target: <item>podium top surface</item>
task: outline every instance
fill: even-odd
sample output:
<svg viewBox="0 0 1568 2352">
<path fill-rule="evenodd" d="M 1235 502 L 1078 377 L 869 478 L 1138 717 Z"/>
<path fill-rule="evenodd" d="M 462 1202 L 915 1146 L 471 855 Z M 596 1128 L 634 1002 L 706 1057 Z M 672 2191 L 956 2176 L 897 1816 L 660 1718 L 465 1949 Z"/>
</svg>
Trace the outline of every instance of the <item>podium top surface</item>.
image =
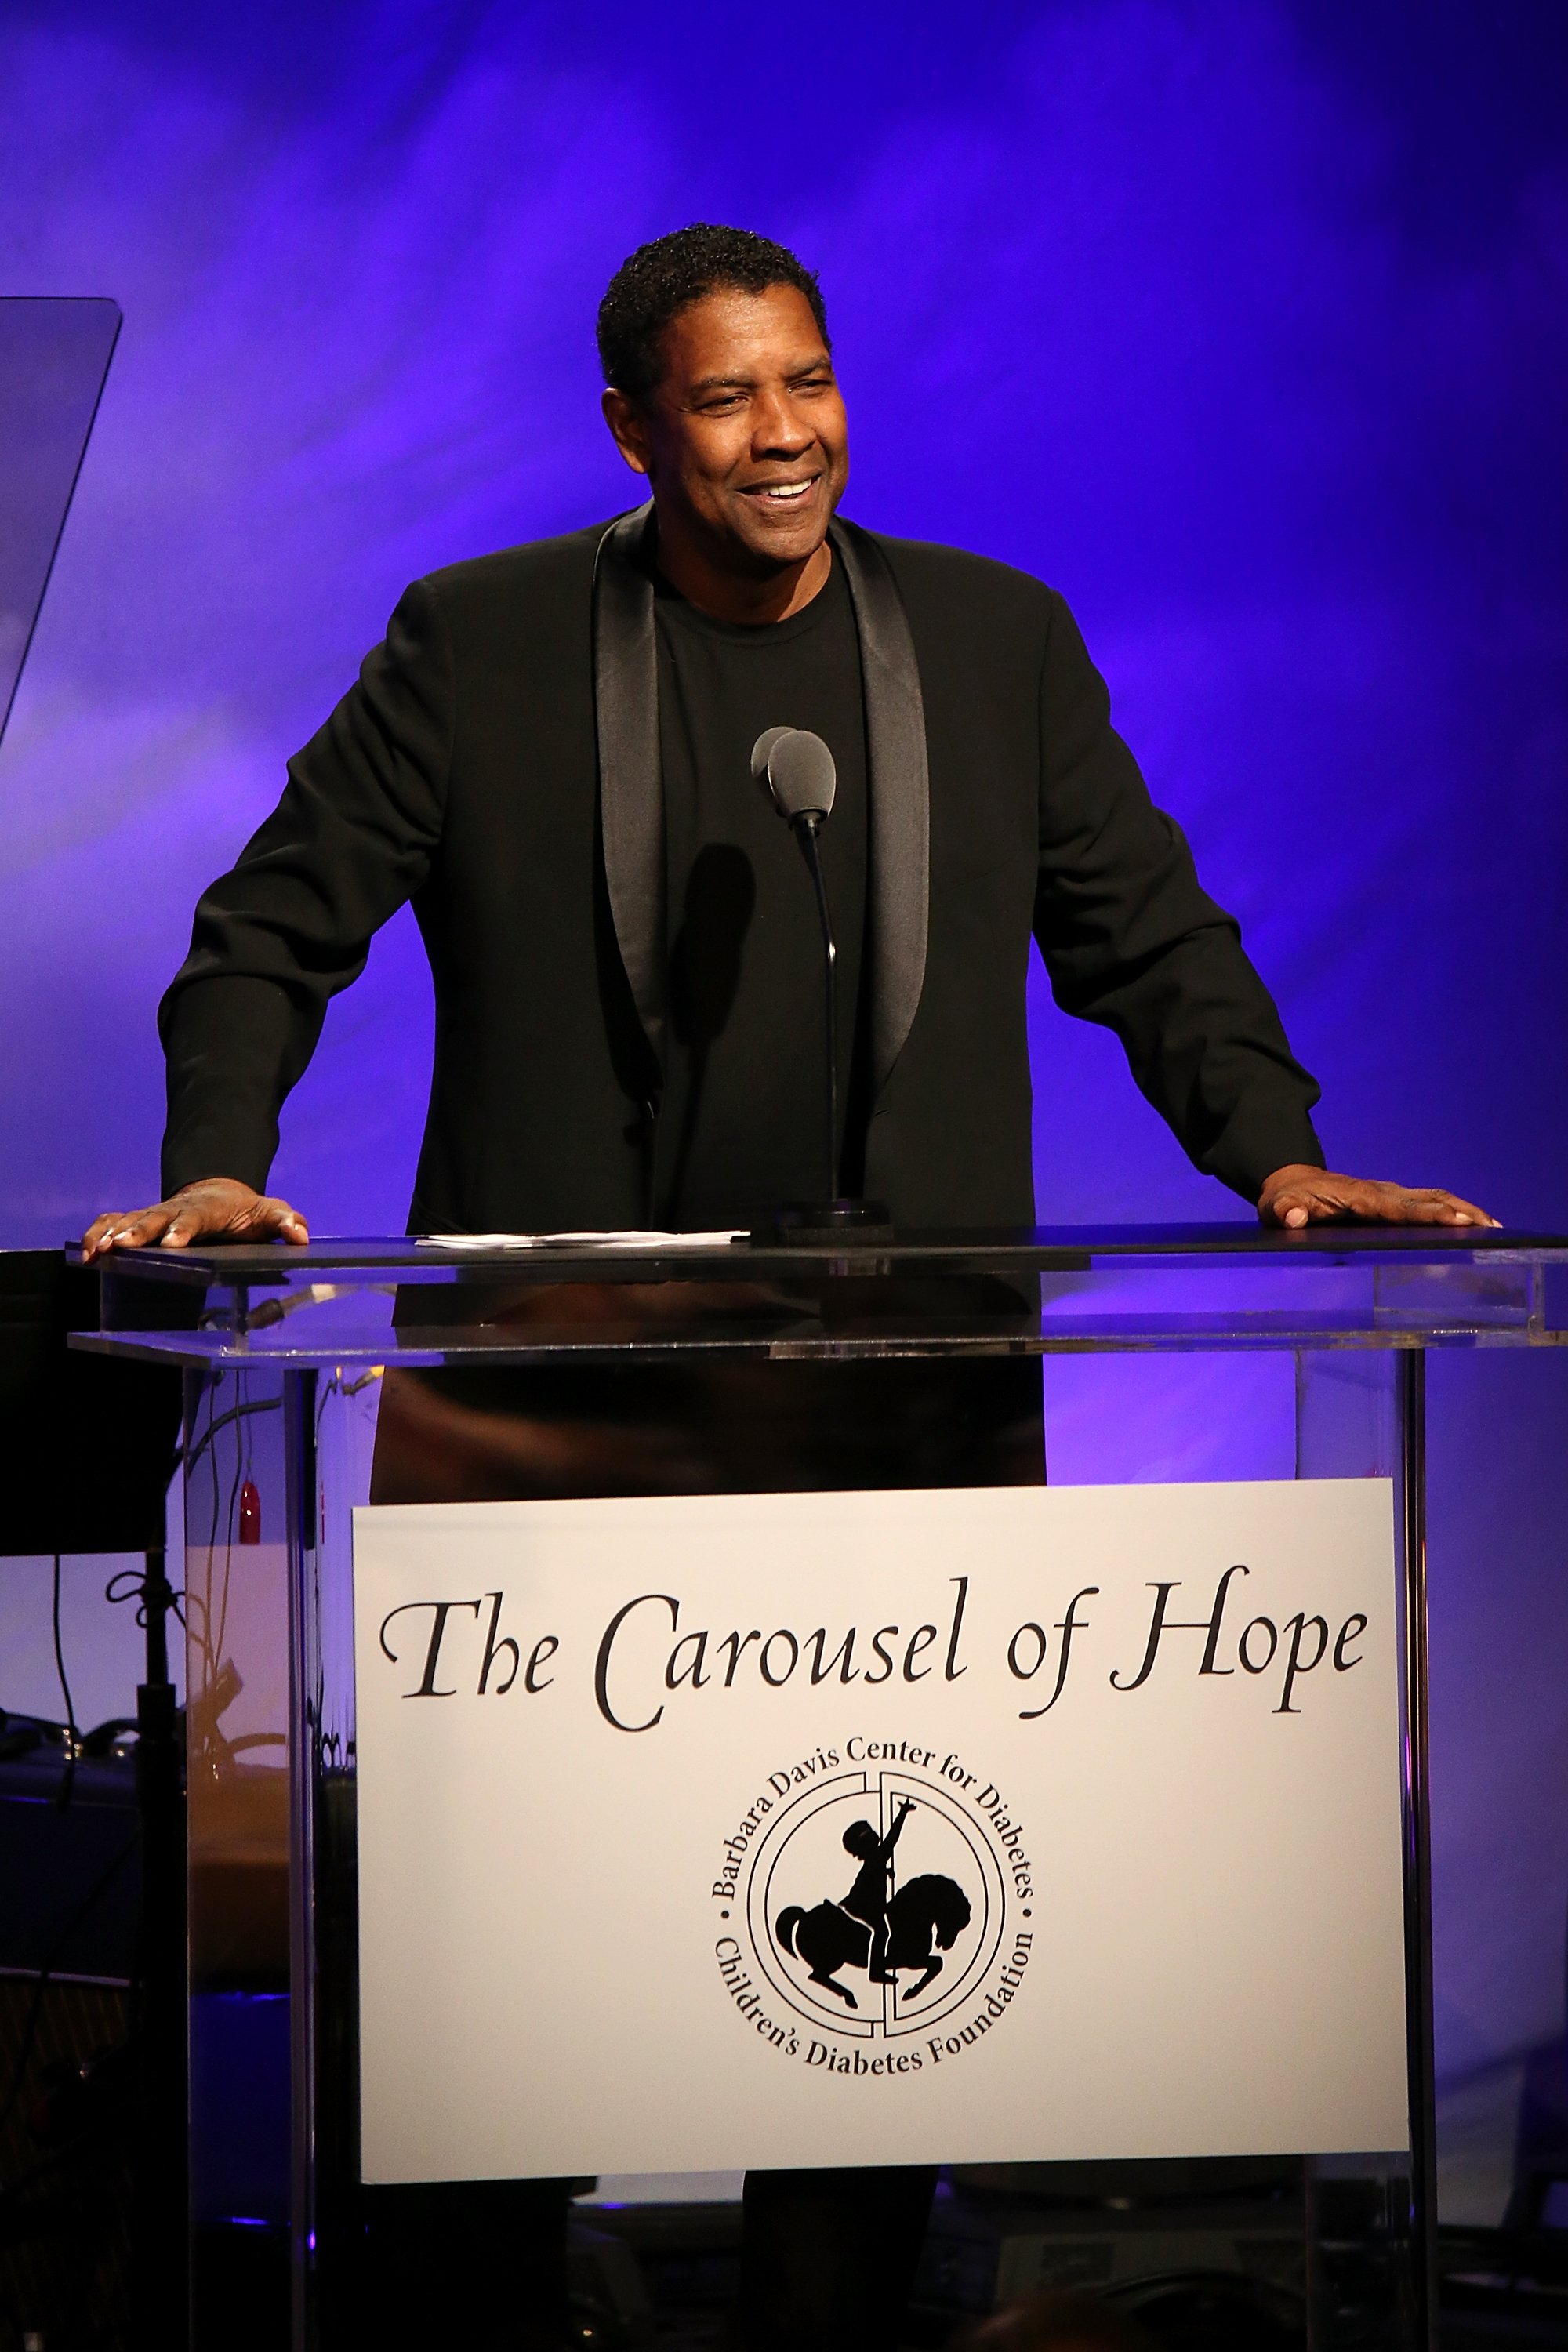
<svg viewBox="0 0 1568 2352">
<path fill-rule="evenodd" d="M 1568 1344 L 1568 1237 L 1478 1228 L 1318 1226 L 1288 1233 L 1237 1220 L 1221 1223 L 880 1234 L 785 1244 L 709 1236 L 360 1238 L 117 1253 L 102 1265 L 100 1329 L 72 1337 L 78 1348 L 218 1370 L 531 1364 L 725 1356 L 780 1360 L 1050 1353 Z"/>
<path fill-rule="evenodd" d="M 1515 1233 L 1508 1229 L 1320 1224 L 1291 1232 L 1233 1219 L 1226 1222 L 913 1231 L 788 1244 L 651 1234 L 588 1241 L 580 1236 L 438 1237 L 378 1236 L 319 1239 L 303 1245 L 207 1244 L 171 1252 L 155 1248 L 118 1252 L 110 1263 L 123 1276 L 202 1286 L 264 1286 L 333 1276 L 351 1282 L 395 1273 L 404 1279 L 450 1276 L 528 1281 L 750 1280 L 810 1271 L 900 1274 L 1085 1271 L 1100 1262 L 1213 1259 L 1326 1263 L 1388 1258 L 1403 1263 L 1452 1264 L 1458 1255 L 1568 1261 L 1568 1236 Z"/>
</svg>

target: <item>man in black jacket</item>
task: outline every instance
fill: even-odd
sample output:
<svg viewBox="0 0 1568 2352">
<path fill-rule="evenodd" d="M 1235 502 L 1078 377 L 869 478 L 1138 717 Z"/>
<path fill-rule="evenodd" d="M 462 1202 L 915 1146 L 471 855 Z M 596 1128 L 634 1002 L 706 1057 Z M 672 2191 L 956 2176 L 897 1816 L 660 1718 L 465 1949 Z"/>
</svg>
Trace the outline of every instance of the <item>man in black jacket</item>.
<svg viewBox="0 0 1568 2352">
<path fill-rule="evenodd" d="M 161 1202 L 93 1223 L 88 1250 L 213 1237 L 305 1239 L 304 1219 L 264 1191 L 282 1101 L 310 1059 L 330 997 L 358 976 L 376 927 L 411 898 L 433 963 L 437 1003 L 436 1072 L 409 1223 L 423 1232 L 728 1225 L 824 1188 L 816 912 L 795 845 L 750 777 L 751 747 L 769 726 L 809 728 L 833 751 L 838 792 L 823 845 L 841 946 L 840 1161 L 846 1188 L 884 1200 L 900 1225 L 1026 1225 L 1033 1220 L 1025 983 L 1033 937 L 1063 1008 L 1116 1029 L 1138 1081 L 1196 1162 L 1280 1223 L 1345 1215 L 1461 1225 L 1490 1220 L 1453 1195 L 1328 1175 L 1309 1116 L 1316 1097 L 1229 918 L 1202 891 L 1180 830 L 1152 804 L 1062 599 L 1029 576 L 951 549 L 886 540 L 835 518 L 847 474 L 846 427 L 816 281 L 789 252 L 742 232 L 697 227 L 639 250 L 616 275 L 599 314 L 608 425 L 652 503 L 605 526 L 455 566 L 410 587 L 356 686 L 291 766 L 280 805 L 198 908 L 191 952 L 161 1008 L 170 1080 Z M 933 2176 L 897 2171 L 750 2176 L 743 2327 L 748 2347 L 893 2343 Z M 500 2210 L 466 2192 L 436 2229 L 449 2275 L 493 2269 L 451 2251 Z M 382 1436 L 402 1410 L 388 1382 Z"/>
<path fill-rule="evenodd" d="M 1025 974 L 1032 933 L 1063 1008 L 1116 1029 L 1138 1081 L 1197 1164 L 1285 1224 L 1333 1215 L 1464 1224 L 1485 1214 L 1448 1194 L 1327 1175 L 1309 1116 L 1319 1089 L 1296 1062 L 1232 920 L 1202 891 L 1180 830 L 1152 805 L 1066 604 L 1030 576 L 951 549 L 887 540 L 834 518 L 847 474 L 846 425 L 816 278 L 784 249 L 742 232 L 697 227 L 640 249 L 617 274 L 600 313 L 607 423 L 653 500 L 616 523 L 454 566 L 410 587 L 355 688 L 294 761 L 280 805 L 198 908 L 192 949 L 160 1012 L 170 1080 L 161 1202 L 95 1221 L 87 1247 L 306 1234 L 302 1216 L 263 1193 L 282 1101 L 313 1051 L 329 997 L 358 976 L 376 927 L 411 898 L 436 976 L 436 1065 L 410 1225 L 440 1232 L 728 1223 L 788 1196 L 820 1194 L 815 915 L 794 845 L 748 777 L 750 745 L 768 724 L 808 726 L 830 742 L 841 791 L 824 844 L 843 940 L 843 1167 L 905 1225 L 1025 1224 L 1033 1219 Z"/>
</svg>

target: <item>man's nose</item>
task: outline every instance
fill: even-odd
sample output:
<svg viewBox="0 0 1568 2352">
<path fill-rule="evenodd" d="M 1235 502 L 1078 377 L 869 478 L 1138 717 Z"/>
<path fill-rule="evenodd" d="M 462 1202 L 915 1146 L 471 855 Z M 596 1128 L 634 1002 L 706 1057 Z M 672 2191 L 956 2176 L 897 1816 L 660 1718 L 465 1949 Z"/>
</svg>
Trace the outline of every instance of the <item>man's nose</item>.
<svg viewBox="0 0 1568 2352">
<path fill-rule="evenodd" d="M 789 457 L 798 455 L 810 446 L 816 436 L 814 429 L 786 394 L 780 392 L 761 401 L 753 413 L 752 456 Z"/>
</svg>

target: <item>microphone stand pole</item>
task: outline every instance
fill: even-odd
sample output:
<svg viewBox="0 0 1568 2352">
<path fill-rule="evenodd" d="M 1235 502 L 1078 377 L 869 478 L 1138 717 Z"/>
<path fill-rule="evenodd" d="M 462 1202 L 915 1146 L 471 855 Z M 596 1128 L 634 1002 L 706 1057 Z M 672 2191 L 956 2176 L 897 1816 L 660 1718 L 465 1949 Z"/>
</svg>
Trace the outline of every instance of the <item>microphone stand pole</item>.
<svg viewBox="0 0 1568 2352">
<path fill-rule="evenodd" d="M 807 865 L 815 892 L 823 948 L 826 1085 L 825 1197 L 817 1202 L 784 1203 L 752 1229 L 751 1239 L 763 1246 L 813 1245 L 846 1239 L 867 1242 L 891 1235 L 888 1208 L 879 1202 L 841 1197 L 837 944 L 817 837 L 835 800 L 836 771 L 827 745 L 810 732 L 781 726 L 765 730 L 752 748 L 752 777 L 764 784 L 777 814 L 790 824 Z"/>
<path fill-rule="evenodd" d="M 837 946 L 818 844 L 821 818 L 816 811 L 805 811 L 795 821 L 795 830 L 808 866 L 814 887 L 822 936 L 825 973 L 825 1011 L 826 1142 L 826 1202 L 836 1202 L 839 1196 L 837 1002 Z"/>
</svg>

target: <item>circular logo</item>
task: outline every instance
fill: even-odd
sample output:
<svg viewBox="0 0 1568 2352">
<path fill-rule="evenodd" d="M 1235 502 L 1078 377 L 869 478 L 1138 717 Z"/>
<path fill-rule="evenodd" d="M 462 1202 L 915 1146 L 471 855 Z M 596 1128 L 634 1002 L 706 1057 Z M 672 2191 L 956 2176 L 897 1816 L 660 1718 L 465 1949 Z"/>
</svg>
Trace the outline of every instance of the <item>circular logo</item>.
<svg viewBox="0 0 1568 2352">
<path fill-rule="evenodd" d="M 1016 1893 L 1033 1895 L 1016 1823 L 1000 1811 L 999 1794 L 965 1771 L 950 1770 L 952 1784 L 906 1763 L 849 1762 L 841 1769 L 814 1770 L 805 1787 L 773 1775 L 772 1801 L 759 1800 L 747 1817 L 742 1845 L 731 1840 L 724 1879 L 713 1891 L 727 1900 L 722 1918 L 743 1927 L 762 1999 L 768 2011 L 864 2044 L 931 2033 L 979 2002 L 998 2017 L 1012 1990 L 994 1981 L 1019 1963 Z M 721 1958 L 731 1991 L 738 1995 L 738 1948 L 726 1937 Z M 1025 1954 L 1033 1936 L 1021 1931 Z"/>
</svg>

